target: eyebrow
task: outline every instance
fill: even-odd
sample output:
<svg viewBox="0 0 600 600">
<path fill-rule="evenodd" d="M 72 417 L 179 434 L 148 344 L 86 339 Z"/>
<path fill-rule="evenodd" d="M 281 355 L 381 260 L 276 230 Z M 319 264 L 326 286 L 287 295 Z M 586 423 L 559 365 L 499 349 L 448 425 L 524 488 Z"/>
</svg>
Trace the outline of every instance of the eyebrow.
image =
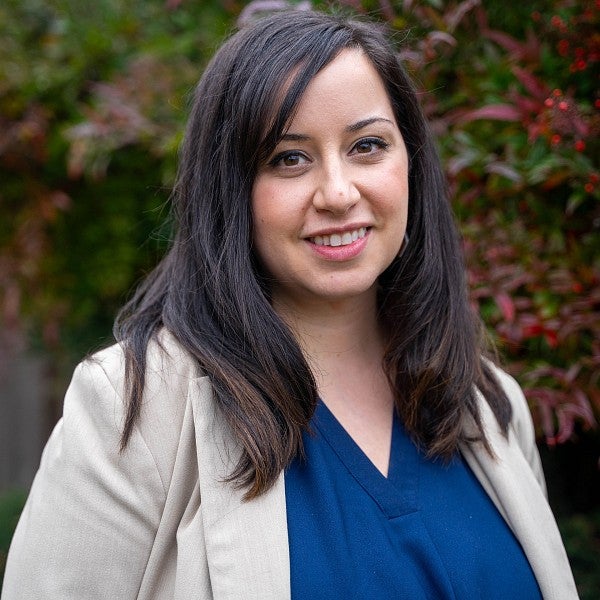
<svg viewBox="0 0 600 600">
<path fill-rule="evenodd" d="M 393 125 L 393 122 L 389 119 L 382 117 L 372 117 L 370 118 L 364 119 L 345 127 L 345 131 L 350 133 L 358 131 L 374 123 L 381 122 L 387 123 Z M 286 133 L 281 138 L 282 141 L 306 141 L 310 140 L 310 136 L 304 134 Z"/>
<path fill-rule="evenodd" d="M 290 141 L 306 141 L 310 140 L 310 136 L 302 134 L 287 133 L 282 136 L 281 135 L 281 140 Z"/>
<path fill-rule="evenodd" d="M 392 121 L 386 118 L 382 117 L 372 117 L 357 122 L 353 124 L 348 126 L 345 128 L 347 132 L 355 132 L 374 123 L 379 122 L 384 122 L 393 125 Z"/>
</svg>

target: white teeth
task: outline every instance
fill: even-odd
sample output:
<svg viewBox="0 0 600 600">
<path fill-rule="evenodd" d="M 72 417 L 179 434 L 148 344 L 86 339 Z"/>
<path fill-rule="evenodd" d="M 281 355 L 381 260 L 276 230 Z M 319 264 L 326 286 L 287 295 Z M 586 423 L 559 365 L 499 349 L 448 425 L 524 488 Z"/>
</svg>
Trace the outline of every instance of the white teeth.
<svg viewBox="0 0 600 600">
<path fill-rule="evenodd" d="M 362 227 L 358 229 L 349 232 L 345 232 L 342 234 L 335 234 L 319 236 L 315 236 L 311 241 L 316 245 L 321 246 L 330 246 L 335 247 L 348 245 L 360 238 L 363 238 L 366 234 L 368 228 Z"/>
</svg>

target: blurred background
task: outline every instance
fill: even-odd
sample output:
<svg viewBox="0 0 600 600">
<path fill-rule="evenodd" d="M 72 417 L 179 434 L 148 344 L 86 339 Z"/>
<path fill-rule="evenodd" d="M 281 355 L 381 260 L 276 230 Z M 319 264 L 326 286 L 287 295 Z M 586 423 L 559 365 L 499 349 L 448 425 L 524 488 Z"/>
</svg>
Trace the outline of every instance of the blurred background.
<svg viewBox="0 0 600 600">
<path fill-rule="evenodd" d="M 168 202 L 189 94 L 216 46 L 237 23 L 293 5 L 299 10 L 324 7 L 354 11 L 386 23 L 397 32 L 399 49 L 420 90 L 423 105 L 439 143 L 464 244 L 474 308 L 480 312 L 507 368 L 523 385 L 534 415 L 552 505 L 558 517 L 582 599 L 600 596 L 600 312 L 600 0 L 530 0 L 508 4 L 503 0 L 340 0 L 336 2 L 259 0 L 3 0 L 0 6 L 0 398 L 0 579 L 11 537 L 46 440 L 61 413 L 63 396 L 74 365 L 90 352 L 110 343 L 113 317 L 139 279 L 152 268 L 169 242 Z"/>
</svg>

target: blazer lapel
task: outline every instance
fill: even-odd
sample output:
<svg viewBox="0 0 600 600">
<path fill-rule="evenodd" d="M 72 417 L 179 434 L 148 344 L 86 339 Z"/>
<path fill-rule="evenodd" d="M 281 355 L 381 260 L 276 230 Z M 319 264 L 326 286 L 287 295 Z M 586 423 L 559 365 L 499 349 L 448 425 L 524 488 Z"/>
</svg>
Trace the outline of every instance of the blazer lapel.
<svg viewBox="0 0 600 600">
<path fill-rule="evenodd" d="M 224 481 L 237 463 L 241 451 L 214 402 L 209 378 L 202 377 L 192 380 L 189 391 L 192 404 L 196 441 L 202 518 L 212 593 L 215 600 L 233 600 L 242 597 L 249 600 L 288 600 L 291 595 L 284 477 L 282 473 L 271 490 L 257 499 L 246 502 L 242 501 L 243 491 Z M 483 398 L 480 405 L 485 430 L 495 456 L 490 456 L 479 443 L 465 444 L 461 450 L 466 461 L 520 542 L 533 570 L 545 600 L 566 600 L 578 597 L 562 541 L 546 498 L 516 440 L 507 440 L 500 431 L 495 416 Z M 466 423 L 466 433 L 474 434 L 472 424 Z"/>
<path fill-rule="evenodd" d="M 482 399 L 480 407 L 486 434 L 495 456 L 490 456 L 480 443 L 466 444 L 460 449 L 469 466 L 512 530 L 522 547 L 533 570 L 545 600 L 565 600 L 578 598 L 568 561 L 557 526 L 545 495 L 515 439 L 507 439 L 501 432 L 495 417 L 486 401 Z M 473 435 L 476 431 L 470 423 L 465 426 L 466 433 Z M 514 437 L 514 432 L 509 429 L 509 438 Z"/>
<path fill-rule="evenodd" d="M 242 501 L 244 490 L 238 490 L 230 483 L 225 482 L 226 477 L 232 472 L 240 455 L 240 449 L 232 437 L 225 420 L 213 401 L 211 384 L 207 376 L 192 381 L 190 389 L 195 425 L 202 517 L 204 526 L 206 550 L 213 596 L 217 600 L 232 600 L 242 597 L 249 600 L 287 600 L 290 596 L 289 558 L 283 472 L 272 489 L 255 500 Z"/>
</svg>

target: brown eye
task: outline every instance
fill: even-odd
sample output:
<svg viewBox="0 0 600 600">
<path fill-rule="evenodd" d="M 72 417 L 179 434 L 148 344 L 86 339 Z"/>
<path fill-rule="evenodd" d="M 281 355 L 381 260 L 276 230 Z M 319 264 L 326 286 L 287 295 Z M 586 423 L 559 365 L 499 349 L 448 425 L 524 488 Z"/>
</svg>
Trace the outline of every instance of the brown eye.
<svg viewBox="0 0 600 600">
<path fill-rule="evenodd" d="M 282 157 L 281 162 L 284 166 L 293 167 L 291 166 L 296 166 L 299 164 L 300 160 L 300 156 L 297 154 L 290 154 L 283 157 Z"/>
<path fill-rule="evenodd" d="M 364 141 L 360 142 L 355 146 L 356 152 L 361 153 L 368 153 L 372 151 L 373 149 L 373 143 L 370 141 Z"/>
<path fill-rule="evenodd" d="M 304 164 L 308 161 L 307 157 L 303 154 L 299 152 L 295 151 L 289 151 L 278 154 L 268 163 L 273 167 L 293 168 L 300 166 Z"/>
<path fill-rule="evenodd" d="M 366 138 L 361 140 L 360 140 L 355 144 L 353 148 L 353 152 L 360 154 L 370 154 L 387 148 L 389 144 L 382 139 L 378 138 Z"/>
</svg>

